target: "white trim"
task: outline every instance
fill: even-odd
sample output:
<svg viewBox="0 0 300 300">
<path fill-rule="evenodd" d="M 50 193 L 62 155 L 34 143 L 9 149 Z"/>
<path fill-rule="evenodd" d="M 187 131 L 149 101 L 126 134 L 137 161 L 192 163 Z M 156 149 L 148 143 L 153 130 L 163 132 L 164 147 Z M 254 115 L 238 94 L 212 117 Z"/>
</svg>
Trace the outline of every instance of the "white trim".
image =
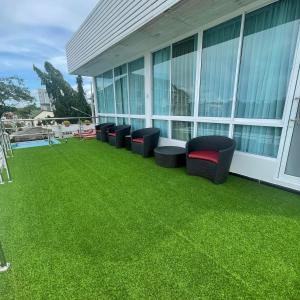
<svg viewBox="0 0 300 300">
<path fill-rule="evenodd" d="M 152 103 L 153 103 L 152 90 L 152 77 L 153 79 L 152 72 L 152 57 L 151 53 L 146 53 L 144 56 L 144 90 L 145 94 L 144 98 L 145 104 L 145 116 L 146 120 L 145 123 L 146 127 L 151 127 Z M 148 78 L 148 80 L 145 79 Z"/>
</svg>

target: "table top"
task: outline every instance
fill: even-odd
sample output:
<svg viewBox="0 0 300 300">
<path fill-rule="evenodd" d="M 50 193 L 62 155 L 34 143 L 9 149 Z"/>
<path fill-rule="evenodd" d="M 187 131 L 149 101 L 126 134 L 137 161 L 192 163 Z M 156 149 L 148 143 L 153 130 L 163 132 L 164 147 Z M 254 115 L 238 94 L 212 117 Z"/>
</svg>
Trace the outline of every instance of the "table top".
<svg viewBox="0 0 300 300">
<path fill-rule="evenodd" d="M 155 148 L 154 152 L 160 154 L 170 155 L 174 155 L 185 154 L 186 151 L 185 148 L 173 146 L 163 146 L 165 147 L 161 147 Z"/>
</svg>

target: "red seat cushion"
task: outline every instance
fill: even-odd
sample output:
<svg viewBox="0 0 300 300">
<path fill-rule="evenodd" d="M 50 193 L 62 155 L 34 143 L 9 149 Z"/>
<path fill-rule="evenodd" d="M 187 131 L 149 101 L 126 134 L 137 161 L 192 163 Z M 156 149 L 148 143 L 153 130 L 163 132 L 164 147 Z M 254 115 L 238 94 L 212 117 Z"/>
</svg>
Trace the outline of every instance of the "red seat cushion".
<svg viewBox="0 0 300 300">
<path fill-rule="evenodd" d="M 139 143 L 143 144 L 144 143 L 144 139 L 142 138 L 136 138 L 132 139 L 132 142 Z"/>
<path fill-rule="evenodd" d="M 110 136 L 116 136 L 116 133 L 115 132 L 111 132 L 107 134 Z"/>
<path fill-rule="evenodd" d="M 193 151 L 188 154 L 188 157 L 192 159 L 200 159 L 210 161 L 214 163 L 218 163 L 219 159 L 219 152 L 217 151 L 206 150 L 202 150 L 200 151 Z"/>
</svg>

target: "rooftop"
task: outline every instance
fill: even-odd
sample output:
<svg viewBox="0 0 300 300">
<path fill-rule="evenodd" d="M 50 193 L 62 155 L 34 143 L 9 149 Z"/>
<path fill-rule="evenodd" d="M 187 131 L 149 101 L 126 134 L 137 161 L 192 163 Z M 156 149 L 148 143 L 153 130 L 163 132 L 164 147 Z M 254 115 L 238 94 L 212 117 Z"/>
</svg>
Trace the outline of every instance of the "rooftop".
<svg viewBox="0 0 300 300">
<path fill-rule="evenodd" d="M 0 234 L 7 258 L 12 264 L 10 271 L 0 274 L 1 299 L 85 299 L 114 298 L 190 299 L 200 297 L 214 299 L 258 298 L 299 298 L 300 258 L 299 254 L 300 196 L 236 176 L 231 176 L 224 185 L 215 185 L 203 178 L 186 176 L 184 169 L 165 169 L 157 166 L 152 158 L 146 159 L 122 149 L 117 149 L 95 140 L 87 141 L 71 140 L 67 143 L 46 147 L 16 150 L 14 159 L 9 160 L 14 182 L 0 187 Z"/>
</svg>

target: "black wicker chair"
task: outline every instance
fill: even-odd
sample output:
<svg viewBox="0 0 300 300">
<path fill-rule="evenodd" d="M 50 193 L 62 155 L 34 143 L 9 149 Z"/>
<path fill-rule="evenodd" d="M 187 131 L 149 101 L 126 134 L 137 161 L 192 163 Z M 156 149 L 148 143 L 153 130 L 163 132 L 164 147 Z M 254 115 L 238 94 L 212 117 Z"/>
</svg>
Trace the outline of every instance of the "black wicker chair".
<svg viewBox="0 0 300 300">
<path fill-rule="evenodd" d="M 108 135 L 107 137 L 108 131 L 108 130 L 115 127 L 115 124 L 113 123 L 103 123 L 95 126 L 96 132 L 96 136 L 97 140 L 104 141 L 102 142 L 107 142 L 108 140 Z"/>
<path fill-rule="evenodd" d="M 117 147 L 117 148 L 121 148 L 125 146 L 125 136 L 130 134 L 131 125 L 120 125 L 110 128 L 108 131 L 108 136 L 109 144 L 110 144 Z"/>
<path fill-rule="evenodd" d="M 159 141 L 160 129 L 156 128 L 143 128 L 145 129 L 140 129 L 132 132 L 132 140 L 131 147 L 133 152 L 141 155 L 144 157 L 148 157 L 153 156 L 154 152 L 154 150 L 157 146 Z"/>
<path fill-rule="evenodd" d="M 231 163 L 235 147 L 235 141 L 227 137 L 221 136 L 201 136 L 203 137 L 198 137 L 191 140 L 186 144 L 186 160 L 187 172 L 189 175 L 200 176 L 205 177 L 213 181 L 214 183 L 219 184 L 225 182 L 228 176 Z"/>
</svg>

